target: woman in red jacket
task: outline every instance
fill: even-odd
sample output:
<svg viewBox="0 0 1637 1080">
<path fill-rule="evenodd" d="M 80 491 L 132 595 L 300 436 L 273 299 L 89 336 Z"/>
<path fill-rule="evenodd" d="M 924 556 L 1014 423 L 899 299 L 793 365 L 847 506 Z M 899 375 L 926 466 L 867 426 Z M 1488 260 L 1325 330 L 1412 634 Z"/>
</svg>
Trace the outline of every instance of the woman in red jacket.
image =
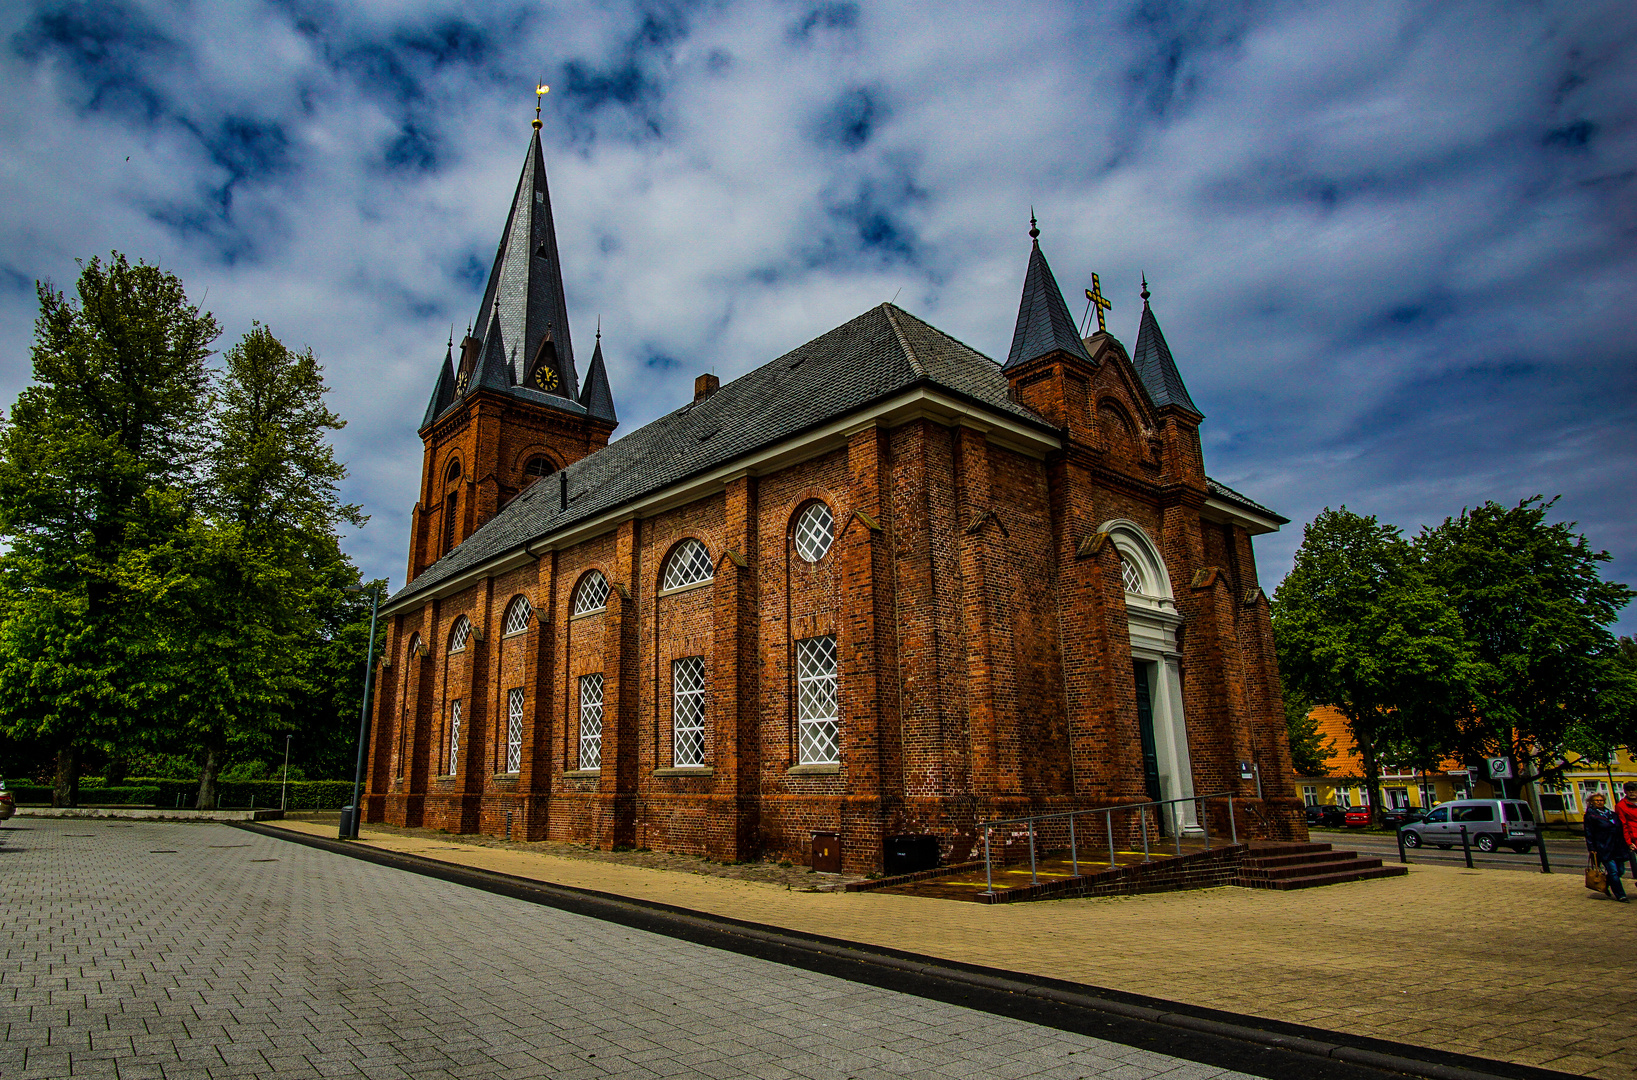
<svg viewBox="0 0 1637 1080">
<path fill-rule="evenodd" d="M 1637 782 L 1629 781 L 1624 784 L 1625 798 L 1618 801 L 1615 808 L 1629 849 L 1637 853 Z"/>
</svg>

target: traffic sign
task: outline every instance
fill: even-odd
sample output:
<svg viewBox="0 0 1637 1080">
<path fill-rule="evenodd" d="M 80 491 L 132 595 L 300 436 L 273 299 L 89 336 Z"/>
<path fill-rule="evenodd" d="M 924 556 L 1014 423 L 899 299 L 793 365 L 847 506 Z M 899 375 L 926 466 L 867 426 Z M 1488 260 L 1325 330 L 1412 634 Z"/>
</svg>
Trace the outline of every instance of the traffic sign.
<svg viewBox="0 0 1637 1080">
<path fill-rule="evenodd" d="M 1489 779 L 1511 779 L 1514 775 L 1510 759 L 1505 757 L 1487 758 L 1488 774 Z"/>
</svg>

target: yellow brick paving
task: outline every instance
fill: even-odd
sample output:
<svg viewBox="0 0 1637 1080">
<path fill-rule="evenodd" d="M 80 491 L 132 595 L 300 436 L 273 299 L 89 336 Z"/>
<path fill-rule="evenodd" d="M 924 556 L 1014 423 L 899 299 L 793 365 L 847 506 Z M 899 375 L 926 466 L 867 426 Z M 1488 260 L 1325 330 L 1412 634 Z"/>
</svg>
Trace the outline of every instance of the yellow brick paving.
<svg viewBox="0 0 1637 1080">
<path fill-rule="evenodd" d="M 1583 889 L 1577 866 L 1552 875 L 1414 865 L 1405 877 L 1286 892 L 1228 888 L 1129 897 L 1067 900 L 998 906 L 880 893 L 801 892 L 760 883 L 553 857 L 529 851 L 438 842 L 363 830 L 361 844 L 567 886 L 590 889 L 808 933 L 1157 997 L 1167 1000 L 1613 1080 L 1637 1076 L 1637 903 L 1621 906 Z M 334 837 L 334 825 L 282 821 L 283 828 Z"/>
</svg>

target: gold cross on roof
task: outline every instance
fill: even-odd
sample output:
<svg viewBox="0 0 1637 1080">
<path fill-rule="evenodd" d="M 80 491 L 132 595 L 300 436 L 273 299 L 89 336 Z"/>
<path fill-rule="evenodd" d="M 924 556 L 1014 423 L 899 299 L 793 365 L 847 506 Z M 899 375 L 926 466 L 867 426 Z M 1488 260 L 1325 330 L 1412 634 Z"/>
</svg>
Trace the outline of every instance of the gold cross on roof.
<svg viewBox="0 0 1637 1080">
<path fill-rule="evenodd" d="M 536 115 L 532 125 L 534 129 L 538 130 L 542 127 L 541 114 L 541 104 L 543 95 L 549 92 L 549 86 L 544 84 L 537 84 L 536 91 L 537 96 L 536 111 Z"/>
<path fill-rule="evenodd" d="M 1096 310 L 1099 333 L 1106 333 L 1104 311 L 1112 306 L 1111 302 L 1101 294 L 1099 276 L 1093 272 L 1093 286 L 1084 292 L 1089 302 Z"/>
</svg>

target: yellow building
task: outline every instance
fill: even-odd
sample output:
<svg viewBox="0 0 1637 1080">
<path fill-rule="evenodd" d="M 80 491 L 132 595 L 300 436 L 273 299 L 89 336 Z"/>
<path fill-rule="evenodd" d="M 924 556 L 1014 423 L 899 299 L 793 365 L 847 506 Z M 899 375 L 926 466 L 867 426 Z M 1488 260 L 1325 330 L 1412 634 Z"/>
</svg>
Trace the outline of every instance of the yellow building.
<svg viewBox="0 0 1637 1080">
<path fill-rule="evenodd" d="M 1571 765 L 1561 784 L 1538 791 L 1530 784 L 1520 795 L 1538 808 L 1542 824 L 1581 822 L 1587 796 L 1595 792 L 1603 793 L 1611 803 L 1623 794 L 1623 783 L 1637 780 L 1637 762 L 1629 748 L 1619 748 L 1613 761 L 1606 764 L 1569 755 Z M 1312 711 L 1323 741 L 1334 744 L 1335 751 L 1326 761 L 1323 776 L 1296 776 L 1296 785 L 1306 805 L 1362 806 L 1368 803 L 1362 763 L 1341 711 L 1326 705 Z M 1479 779 L 1474 787 L 1470 773 L 1456 761 L 1443 761 L 1437 770 L 1425 772 L 1383 764 L 1381 776 L 1382 794 L 1387 808 L 1427 808 L 1449 800 L 1470 797 L 1489 797 L 1497 794 L 1487 780 Z"/>
</svg>

